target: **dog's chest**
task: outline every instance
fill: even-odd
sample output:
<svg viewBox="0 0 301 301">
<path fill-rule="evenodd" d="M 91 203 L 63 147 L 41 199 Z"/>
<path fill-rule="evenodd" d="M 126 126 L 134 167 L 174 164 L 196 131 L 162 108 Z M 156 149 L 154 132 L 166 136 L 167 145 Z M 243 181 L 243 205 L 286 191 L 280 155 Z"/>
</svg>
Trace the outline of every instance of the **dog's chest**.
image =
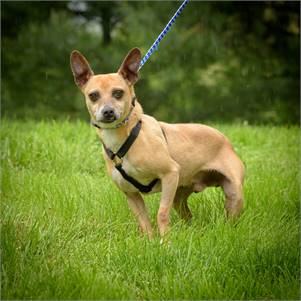
<svg viewBox="0 0 301 301">
<path fill-rule="evenodd" d="M 120 140 L 118 136 L 113 134 L 112 132 L 105 131 L 103 134 L 103 138 L 102 138 L 107 148 L 108 148 L 115 153 L 117 152 L 121 145 L 121 144 Z"/>
<path fill-rule="evenodd" d="M 139 164 L 138 162 L 142 162 L 139 158 L 133 157 L 133 154 L 128 155 L 131 151 L 130 149 L 122 159 L 122 168 L 128 176 L 132 177 L 142 185 L 149 185 L 155 178 L 145 166 Z M 127 192 L 136 192 L 139 190 L 133 186 L 130 182 L 123 177 L 119 170 L 114 167 L 112 167 L 110 177 L 111 175 L 112 179 L 122 191 Z M 116 154 L 122 144 L 121 140 L 115 135 L 111 132 L 106 132 L 103 138 L 106 147 Z M 156 185 L 153 190 L 153 192 L 158 190 L 159 185 Z"/>
<path fill-rule="evenodd" d="M 141 168 L 132 164 L 127 158 L 123 159 L 122 167 L 127 174 L 142 184 L 147 185 L 152 181 L 151 177 L 147 175 L 147 172 L 146 172 Z M 139 190 L 130 183 L 124 179 L 120 172 L 116 168 L 112 168 L 111 176 L 113 180 L 120 188 L 121 189 L 126 192 L 136 192 Z"/>
</svg>

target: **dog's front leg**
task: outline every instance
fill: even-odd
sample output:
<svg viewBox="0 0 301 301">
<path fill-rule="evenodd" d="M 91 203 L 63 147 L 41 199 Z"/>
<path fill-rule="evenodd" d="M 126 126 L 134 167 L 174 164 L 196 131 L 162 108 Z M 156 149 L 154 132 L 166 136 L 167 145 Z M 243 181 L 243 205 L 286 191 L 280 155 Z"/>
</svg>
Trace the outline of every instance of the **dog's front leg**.
<svg viewBox="0 0 301 301">
<path fill-rule="evenodd" d="M 169 217 L 170 211 L 173 205 L 173 202 L 177 188 L 178 184 L 179 176 L 179 169 L 177 166 L 173 167 L 171 171 L 166 174 L 161 178 L 162 188 L 162 193 L 160 203 L 160 205 L 157 216 L 157 221 L 161 237 L 163 238 L 166 233 L 168 232 L 169 222 Z"/>
<path fill-rule="evenodd" d="M 147 209 L 145 205 L 144 201 L 140 193 L 126 193 L 127 198 L 129 206 L 137 220 L 138 220 L 140 228 L 142 232 L 148 235 L 149 239 L 152 239 L 153 236 L 152 231 L 151 224 L 148 215 Z"/>
</svg>

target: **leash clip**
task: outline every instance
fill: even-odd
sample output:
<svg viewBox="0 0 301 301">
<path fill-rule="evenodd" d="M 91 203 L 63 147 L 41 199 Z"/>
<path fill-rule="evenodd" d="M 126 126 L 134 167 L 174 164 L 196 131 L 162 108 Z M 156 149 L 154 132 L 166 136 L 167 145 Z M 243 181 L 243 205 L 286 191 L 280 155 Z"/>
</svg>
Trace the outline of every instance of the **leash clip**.
<svg viewBox="0 0 301 301">
<path fill-rule="evenodd" d="M 123 161 L 123 158 L 120 158 L 116 155 L 115 155 L 112 161 L 114 162 L 115 166 L 118 165 L 122 165 Z"/>
</svg>

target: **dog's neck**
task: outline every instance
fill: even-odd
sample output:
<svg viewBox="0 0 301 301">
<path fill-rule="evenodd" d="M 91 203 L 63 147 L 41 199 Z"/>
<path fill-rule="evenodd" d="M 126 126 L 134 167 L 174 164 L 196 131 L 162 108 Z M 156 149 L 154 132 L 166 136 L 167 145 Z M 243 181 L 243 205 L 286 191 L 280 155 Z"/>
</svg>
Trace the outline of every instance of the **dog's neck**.
<svg viewBox="0 0 301 301">
<path fill-rule="evenodd" d="M 117 128 L 109 128 L 97 129 L 98 134 L 100 138 L 107 148 L 108 148 L 114 152 L 117 152 L 118 150 L 127 138 L 129 135 L 132 129 L 137 123 L 141 118 L 143 111 L 141 106 L 137 100 L 136 99 L 135 106 L 130 114 L 126 123 L 121 126 Z"/>
</svg>

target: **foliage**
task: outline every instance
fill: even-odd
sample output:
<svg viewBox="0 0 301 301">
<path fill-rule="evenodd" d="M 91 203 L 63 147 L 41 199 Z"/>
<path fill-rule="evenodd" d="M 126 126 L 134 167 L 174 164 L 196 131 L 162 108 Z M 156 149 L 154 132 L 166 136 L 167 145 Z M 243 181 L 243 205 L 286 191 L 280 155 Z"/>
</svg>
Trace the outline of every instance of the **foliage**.
<svg viewBox="0 0 301 301">
<path fill-rule="evenodd" d="M 283 300 L 298 299 L 300 295 L 300 221 L 299 186 L 295 180 L 300 178 L 299 161 L 298 127 L 225 126 L 221 124 L 216 127 L 228 136 L 248 168 L 245 186 L 245 212 L 235 226 L 224 220 L 223 197 L 219 189 L 211 188 L 190 197 L 189 202 L 194 217 L 190 226 L 183 224 L 173 211 L 170 245 L 160 246 L 158 235 L 152 242 L 139 236 L 136 222 L 130 212 L 124 197 L 106 176 L 98 139 L 93 129 L 83 122 L 57 122 L 11 121 L 4 119 L 2 123 L 1 140 L 2 191 L 1 204 L 2 213 L 1 228 L 1 299 L 66 299 L 171 300 L 218 299 L 222 300 L 253 299 Z M 153 195 L 146 198 L 154 226 L 159 195 Z"/>
<path fill-rule="evenodd" d="M 293 2 L 195 2 L 191 1 L 176 22 L 156 52 L 141 70 L 141 79 L 136 88 L 137 94 L 147 113 L 168 121 L 181 122 L 205 120 L 218 121 L 245 121 L 253 123 L 299 123 L 299 31 L 299 2 Z M 69 65 L 69 55 L 72 49 L 79 49 L 89 60 L 96 73 L 115 72 L 130 48 L 137 46 L 145 53 L 179 5 L 179 2 L 104 2 L 29 2 L 25 4 L 2 2 L 2 23 L 4 28 L 2 44 L 2 108 L 4 115 L 12 117 L 59 118 L 88 118 L 81 94 L 74 85 Z M 22 15 L 20 19 L 15 20 L 16 27 L 11 17 L 15 13 Z"/>
</svg>

